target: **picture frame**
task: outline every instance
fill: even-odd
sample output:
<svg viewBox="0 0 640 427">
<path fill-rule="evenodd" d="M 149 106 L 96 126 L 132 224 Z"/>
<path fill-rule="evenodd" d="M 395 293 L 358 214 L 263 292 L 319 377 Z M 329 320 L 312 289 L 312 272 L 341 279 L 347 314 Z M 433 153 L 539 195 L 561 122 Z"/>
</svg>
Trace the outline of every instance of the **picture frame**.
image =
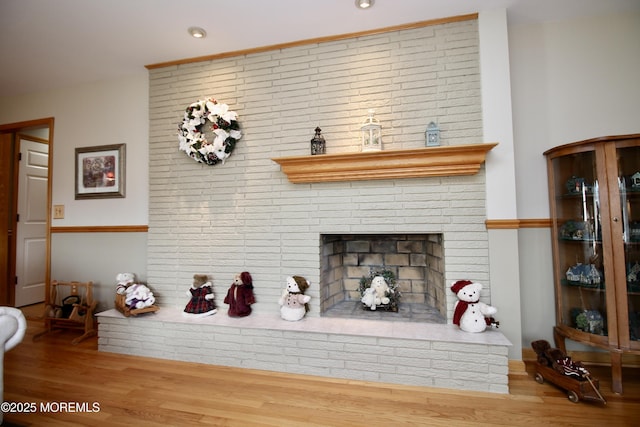
<svg viewBox="0 0 640 427">
<path fill-rule="evenodd" d="M 114 144 L 101 146 L 85 147 L 79 147 L 75 149 L 75 199 L 125 198 L 125 158 L 126 144 Z"/>
</svg>

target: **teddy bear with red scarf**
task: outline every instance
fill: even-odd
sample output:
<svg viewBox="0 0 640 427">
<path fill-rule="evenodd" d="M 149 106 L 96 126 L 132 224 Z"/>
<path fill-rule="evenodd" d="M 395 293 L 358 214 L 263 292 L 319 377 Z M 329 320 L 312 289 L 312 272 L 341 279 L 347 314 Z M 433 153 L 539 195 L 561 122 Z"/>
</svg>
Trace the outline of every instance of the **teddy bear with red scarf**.
<svg viewBox="0 0 640 427">
<path fill-rule="evenodd" d="M 481 292 L 483 285 L 479 283 L 466 280 L 460 280 L 453 283 L 450 290 L 459 297 L 454 307 L 453 323 L 459 326 L 462 331 L 475 333 L 482 332 L 489 326 L 500 324 L 491 316 L 498 312 L 496 308 L 479 301 Z"/>
</svg>

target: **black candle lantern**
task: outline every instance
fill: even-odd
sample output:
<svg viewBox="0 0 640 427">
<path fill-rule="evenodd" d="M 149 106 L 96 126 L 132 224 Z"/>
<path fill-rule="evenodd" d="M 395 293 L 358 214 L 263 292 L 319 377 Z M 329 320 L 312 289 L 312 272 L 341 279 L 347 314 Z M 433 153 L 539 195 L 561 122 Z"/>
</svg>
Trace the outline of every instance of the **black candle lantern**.
<svg viewBox="0 0 640 427">
<path fill-rule="evenodd" d="M 325 147 L 326 145 L 324 137 L 321 134 L 321 130 L 318 126 L 315 129 L 315 136 L 311 140 L 311 155 L 325 154 Z"/>
</svg>

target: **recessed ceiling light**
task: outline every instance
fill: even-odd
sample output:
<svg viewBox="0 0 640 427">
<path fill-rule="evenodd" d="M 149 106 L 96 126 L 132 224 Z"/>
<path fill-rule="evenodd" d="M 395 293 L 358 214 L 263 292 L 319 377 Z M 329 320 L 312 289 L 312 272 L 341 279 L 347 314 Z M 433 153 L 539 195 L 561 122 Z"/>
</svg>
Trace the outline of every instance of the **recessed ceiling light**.
<svg viewBox="0 0 640 427">
<path fill-rule="evenodd" d="M 356 0 L 355 3 L 358 8 L 362 9 L 366 9 L 372 7 L 374 3 L 374 0 Z"/>
<path fill-rule="evenodd" d="M 206 31 L 203 29 L 199 27 L 189 27 L 188 32 L 192 37 L 197 38 L 205 38 L 206 36 Z"/>
</svg>

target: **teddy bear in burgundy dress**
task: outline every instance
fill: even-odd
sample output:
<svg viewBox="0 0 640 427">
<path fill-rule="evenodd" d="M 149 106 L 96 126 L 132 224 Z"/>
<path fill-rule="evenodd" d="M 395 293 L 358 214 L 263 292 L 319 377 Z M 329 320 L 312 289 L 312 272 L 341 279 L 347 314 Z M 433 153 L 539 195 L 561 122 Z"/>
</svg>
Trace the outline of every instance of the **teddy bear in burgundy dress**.
<svg viewBox="0 0 640 427">
<path fill-rule="evenodd" d="M 250 315 L 252 310 L 251 304 L 255 303 L 255 297 L 253 291 L 252 276 L 246 271 L 236 275 L 234 281 L 229 289 L 225 298 L 224 303 L 229 305 L 228 315 L 231 317 L 244 317 Z"/>
</svg>

